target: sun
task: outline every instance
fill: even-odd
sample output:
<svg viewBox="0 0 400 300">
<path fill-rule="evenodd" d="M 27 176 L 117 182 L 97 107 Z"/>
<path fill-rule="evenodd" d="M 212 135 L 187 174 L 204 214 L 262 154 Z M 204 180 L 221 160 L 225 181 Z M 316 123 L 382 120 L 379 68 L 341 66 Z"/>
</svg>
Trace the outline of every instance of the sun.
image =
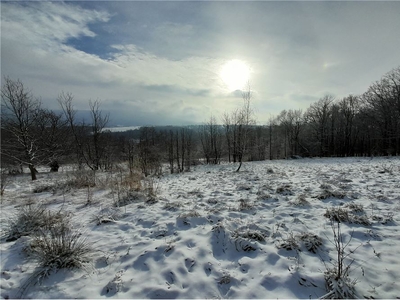
<svg viewBox="0 0 400 300">
<path fill-rule="evenodd" d="M 235 59 L 227 62 L 222 68 L 220 75 L 227 87 L 230 91 L 241 90 L 245 87 L 249 80 L 250 70 L 246 63 L 240 60 Z"/>
</svg>

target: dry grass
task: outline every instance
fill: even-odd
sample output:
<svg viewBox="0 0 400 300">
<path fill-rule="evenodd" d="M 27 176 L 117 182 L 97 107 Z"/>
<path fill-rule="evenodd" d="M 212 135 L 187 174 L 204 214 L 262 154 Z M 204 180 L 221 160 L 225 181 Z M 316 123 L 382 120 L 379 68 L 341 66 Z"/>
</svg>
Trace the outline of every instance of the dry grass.
<svg viewBox="0 0 400 300">
<path fill-rule="evenodd" d="M 322 239 L 318 236 L 314 234 L 310 233 L 302 233 L 302 234 L 298 236 L 298 239 L 303 242 L 307 250 L 313 253 L 317 253 L 318 249 L 322 246 Z"/>
<path fill-rule="evenodd" d="M 347 210 L 339 207 L 334 207 L 330 208 L 327 208 L 325 213 L 324 216 L 332 221 L 339 222 L 351 222 L 349 214 Z"/>
<path fill-rule="evenodd" d="M 310 204 L 310 202 L 306 200 L 306 196 L 303 194 L 302 194 L 298 196 L 295 201 L 294 201 L 291 203 L 295 206 L 309 206 Z"/>
<path fill-rule="evenodd" d="M 324 216 L 332 221 L 339 222 L 343 222 L 359 224 L 366 226 L 370 226 L 371 224 L 370 220 L 368 218 L 364 213 L 364 211 L 361 206 L 353 204 L 350 204 L 352 205 L 341 207 L 337 207 L 327 208 L 325 213 Z M 352 213 L 354 212 L 348 210 L 348 208 L 353 208 L 356 213 Z"/>
<path fill-rule="evenodd" d="M 59 212 L 55 213 L 46 210 L 44 206 L 40 205 L 27 205 L 18 209 L 17 213 L 14 218 L 9 221 L 7 233 L 5 238 L 7 242 L 17 240 L 19 237 L 31 235 L 40 231 L 44 229 L 49 228 L 61 222 L 66 222 L 65 216 Z"/>
<path fill-rule="evenodd" d="M 19 298 L 23 298 L 25 291 L 33 284 L 40 283 L 47 277 L 61 269 L 85 269 L 85 265 L 90 262 L 95 251 L 80 232 L 75 232 L 71 230 L 67 222 L 62 221 L 54 226 L 47 228 L 36 233 L 28 248 L 24 250 L 29 252 L 29 256 L 37 261 L 38 266 L 35 272 L 20 286 L 19 293 Z"/>
<path fill-rule="evenodd" d="M 331 241 L 335 247 L 337 257 L 333 259 L 333 267 L 326 266 L 326 270 L 324 274 L 326 285 L 327 294 L 321 297 L 321 299 L 349 299 L 358 298 L 354 287 L 356 283 L 356 280 L 351 280 L 349 276 L 350 274 L 350 268 L 354 260 L 352 260 L 348 263 L 345 261 L 348 259 L 349 255 L 346 250 L 352 238 L 351 236 L 349 240 L 346 244 L 343 237 L 341 232 L 340 223 L 332 221 L 331 225 L 333 236 L 333 241 Z M 349 253 L 352 253 L 356 250 L 354 250 Z"/>
<path fill-rule="evenodd" d="M 239 202 L 238 209 L 237 207 L 238 211 L 250 210 L 254 208 L 254 203 L 252 201 L 243 199 L 240 199 Z"/>
<path fill-rule="evenodd" d="M 40 231 L 33 239 L 31 246 L 34 256 L 37 260 L 40 267 L 46 269 L 46 272 L 42 274 L 46 277 L 52 271 L 64 268 L 82 268 L 86 263 L 90 261 L 93 250 L 91 246 L 79 231 L 75 232 L 70 229 L 68 225 L 62 223 L 57 226 L 52 227 L 47 230 Z"/>
<path fill-rule="evenodd" d="M 7 170 L 3 169 L 1 170 L 0 185 L 0 195 L 3 196 L 6 188 L 9 184 L 11 181 L 11 179 L 9 175 Z M 0 198 L 3 199 L 3 198 L 4 197 Z"/>
</svg>

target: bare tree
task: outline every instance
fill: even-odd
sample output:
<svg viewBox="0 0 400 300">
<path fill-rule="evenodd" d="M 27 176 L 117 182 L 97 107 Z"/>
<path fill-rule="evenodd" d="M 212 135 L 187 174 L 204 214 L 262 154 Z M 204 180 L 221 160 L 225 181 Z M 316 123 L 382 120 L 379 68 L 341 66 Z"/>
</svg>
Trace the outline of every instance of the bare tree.
<svg viewBox="0 0 400 300">
<path fill-rule="evenodd" d="M 200 136 L 200 140 L 205 158 L 207 164 L 211 163 L 215 164 L 219 164 L 221 159 L 222 151 L 222 135 L 221 131 L 216 122 L 215 117 L 211 116 L 208 122 L 204 125 L 200 126 L 199 131 Z"/>
<path fill-rule="evenodd" d="M 90 99 L 89 103 L 89 107 L 91 115 L 91 134 L 93 143 L 87 143 L 87 151 L 89 159 L 92 161 L 91 165 L 91 169 L 96 170 L 100 169 L 103 164 L 104 166 L 104 160 L 106 153 L 106 144 L 105 140 L 104 129 L 108 123 L 109 119 L 109 114 L 102 115 L 104 114 L 100 109 L 101 104 L 99 100 L 91 101 Z M 92 144 L 93 149 L 90 148 Z"/>
<path fill-rule="evenodd" d="M 58 97 L 57 101 L 58 101 L 61 107 L 70 129 L 71 130 L 74 141 L 72 144 L 75 150 L 76 158 L 79 168 L 83 165 L 85 158 L 83 146 L 83 141 L 85 133 L 84 126 L 79 126 L 76 122 L 76 116 L 77 112 L 74 108 L 72 103 L 74 96 L 70 93 L 66 93 L 62 92 Z"/>
<path fill-rule="evenodd" d="M 97 170 L 104 166 L 105 166 L 106 150 L 107 144 L 105 139 L 104 130 L 105 126 L 108 124 L 109 118 L 109 114 L 102 115 L 103 113 L 100 109 L 101 104 L 99 100 L 93 101 L 89 100 L 89 106 L 91 118 L 91 124 L 87 125 L 84 121 L 78 123 L 76 119 L 76 114 L 77 112 L 72 105 L 73 97 L 71 93 L 61 93 L 58 98 L 58 101 L 61 107 L 74 137 L 74 144 L 78 165 L 80 166 L 84 163 L 92 170 Z"/>
<path fill-rule="evenodd" d="M 153 174 L 157 174 L 161 173 L 161 157 L 160 152 L 161 154 L 160 148 L 157 142 L 160 139 L 156 137 L 156 132 L 154 127 L 142 127 L 140 130 L 140 140 L 138 146 L 138 154 L 139 164 L 143 172 L 146 177 Z"/>
<path fill-rule="evenodd" d="M 174 158 L 175 160 L 174 151 L 174 132 L 171 130 L 169 130 L 167 135 L 166 138 L 166 143 L 168 160 L 169 164 L 170 172 L 172 175 L 174 172 Z"/>
<path fill-rule="evenodd" d="M 236 111 L 231 115 L 225 112 L 222 118 L 225 134 L 226 143 L 226 147 L 228 151 L 228 161 L 231 162 L 236 162 L 235 134 L 236 132 L 236 124 L 234 124 L 233 119 L 236 119 Z"/>
<path fill-rule="evenodd" d="M 326 95 L 317 102 L 310 105 L 305 114 L 305 118 L 308 124 L 311 128 L 313 132 L 314 137 L 317 143 L 316 145 L 319 150 L 319 155 L 324 156 L 327 152 L 328 147 L 329 143 L 329 122 L 331 115 L 331 106 L 334 100 L 334 97 L 330 95 Z"/>
<path fill-rule="evenodd" d="M 248 141 L 249 133 L 251 126 L 255 125 L 254 113 L 251 107 L 252 92 L 249 83 L 248 86 L 248 90 L 243 92 L 242 91 L 243 105 L 239 112 L 238 117 L 238 130 L 237 134 L 238 154 L 238 159 L 239 165 L 236 171 L 238 173 L 242 165 L 243 159 L 248 150 Z"/>
<path fill-rule="evenodd" d="M 370 114 L 369 116 L 376 124 L 380 134 L 379 140 L 380 138 L 379 144 L 381 144 L 381 151 L 385 154 L 400 154 L 400 67 L 398 67 L 383 76 L 381 80 L 376 82 L 370 86 L 367 92 L 362 97 L 364 102 L 369 109 Z"/>
<path fill-rule="evenodd" d="M 341 145 L 341 150 L 340 148 L 341 155 L 345 156 L 354 155 L 354 149 L 355 139 L 357 134 L 357 130 L 355 124 L 355 118 L 359 112 L 360 106 L 359 98 L 353 95 L 349 95 L 338 102 L 339 111 L 340 117 L 340 123 L 336 126 L 340 129 Z"/>
<path fill-rule="evenodd" d="M 2 130 L 8 133 L 8 140 L 2 140 L 2 147 L 1 151 L 2 155 L 15 162 L 25 165 L 29 168 L 32 180 L 36 180 L 36 167 L 38 164 L 49 163 L 57 158 L 62 151 L 61 130 L 63 123 L 60 116 L 51 111 L 47 110 L 41 108 L 41 102 L 35 98 L 30 91 L 26 89 L 22 82 L 18 80 L 15 81 L 5 76 L 3 86 L 1 91 L 2 101 L 2 112 L 1 116 L 2 122 Z"/>
<path fill-rule="evenodd" d="M 193 156 L 192 151 L 193 153 L 193 131 L 188 128 L 181 128 L 176 130 L 173 136 L 175 147 L 175 156 L 177 164 L 177 168 L 178 172 L 190 171 L 190 167 L 192 163 Z M 171 158 L 171 155 L 168 156 Z M 172 140 L 172 135 L 171 138 Z"/>
</svg>

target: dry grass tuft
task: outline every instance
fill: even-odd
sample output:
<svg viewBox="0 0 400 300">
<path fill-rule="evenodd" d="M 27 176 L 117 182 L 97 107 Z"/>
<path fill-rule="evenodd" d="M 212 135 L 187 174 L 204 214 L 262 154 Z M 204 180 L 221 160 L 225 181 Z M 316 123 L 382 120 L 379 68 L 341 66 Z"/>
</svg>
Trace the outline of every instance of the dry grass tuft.
<svg viewBox="0 0 400 300">
<path fill-rule="evenodd" d="M 238 211 L 250 210 L 254 208 L 254 203 L 248 200 L 242 199 L 239 200 Z"/>
<path fill-rule="evenodd" d="M 339 207 L 334 207 L 330 208 L 327 208 L 325 213 L 324 216 L 332 221 L 339 222 L 349 222 L 351 221 L 347 210 Z"/>
<path fill-rule="evenodd" d="M 50 272 L 65 268 L 69 269 L 76 268 L 81 268 L 91 260 L 91 256 L 94 251 L 90 245 L 80 232 L 74 232 L 66 224 L 62 223 L 57 226 L 52 227 L 47 230 L 40 231 L 34 238 L 31 244 L 31 248 L 36 259 L 38 260 L 40 267 L 46 271 L 41 275 L 44 277 L 48 276 Z"/>
<path fill-rule="evenodd" d="M 46 210 L 44 206 L 40 205 L 26 205 L 19 209 L 15 217 L 10 220 L 8 226 L 7 233 L 5 238 L 7 242 L 16 240 L 22 236 L 26 236 L 31 235 L 38 232 L 43 229 L 50 228 L 61 222 L 66 222 L 65 216 L 59 212 L 55 213 Z"/>
<path fill-rule="evenodd" d="M 299 240 L 303 242 L 307 250 L 313 253 L 317 253 L 317 252 L 321 245 L 322 247 L 322 239 L 316 235 L 311 233 L 302 233 L 302 234 L 298 236 Z"/>
</svg>

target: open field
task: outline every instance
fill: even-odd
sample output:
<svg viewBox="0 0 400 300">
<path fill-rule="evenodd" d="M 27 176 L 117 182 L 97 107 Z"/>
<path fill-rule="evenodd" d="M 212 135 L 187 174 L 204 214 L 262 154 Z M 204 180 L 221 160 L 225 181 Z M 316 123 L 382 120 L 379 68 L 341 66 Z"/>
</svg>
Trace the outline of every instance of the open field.
<svg viewBox="0 0 400 300">
<path fill-rule="evenodd" d="M 350 265 L 345 282 L 357 298 L 400 298 L 400 158 L 388 158 L 342 158 L 283 160 L 244 163 L 239 173 L 234 172 L 236 165 L 197 166 L 190 172 L 143 180 L 127 176 L 124 171 L 90 174 L 64 170 L 58 173 L 40 173 L 37 181 L 31 182 L 28 174 L 15 176 L 5 190 L 1 205 L 1 298 L 27 297 L 32 298 L 308 298 L 332 297 L 332 288 L 326 288 L 327 270 L 337 268 L 338 253 L 333 239 L 339 219 L 344 255 L 344 266 Z M 82 268 L 60 269 L 47 269 L 45 274 L 35 252 L 36 244 L 41 235 L 36 232 L 10 234 L 10 226 L 22 209 L 33 209 L 39 205 L 45 210 L 62 217 L 94 250 L 88 254 Z"/>
</svg>

